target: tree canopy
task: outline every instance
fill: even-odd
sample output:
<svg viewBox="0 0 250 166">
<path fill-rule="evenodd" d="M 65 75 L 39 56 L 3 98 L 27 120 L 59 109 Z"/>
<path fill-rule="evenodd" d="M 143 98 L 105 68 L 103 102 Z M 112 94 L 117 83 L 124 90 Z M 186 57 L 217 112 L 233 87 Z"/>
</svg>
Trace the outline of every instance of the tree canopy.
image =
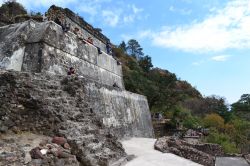
<svg viewBox="0 0 250 166">
<path fill-rule="evenodd" d="M 134 57 L 138 60 L 144 55 L 144 54 L 142 50 L 144 49 L 140 46 L 139 42 L 134 39 L 130 39 L 127 43 L 127 45 L 126 50 L 128 54 Z"/>
<path fill-rule="evenodd" d="M 2 4 L 2 6 L 0 8 L 0 15 L 7 18 L 11 21 L 13 21 L 14 17 L 20 15 L 27 14 L 27 12 L 25 8 L 19 3 L 14 0 L 9 0 Z"/>
</svg>

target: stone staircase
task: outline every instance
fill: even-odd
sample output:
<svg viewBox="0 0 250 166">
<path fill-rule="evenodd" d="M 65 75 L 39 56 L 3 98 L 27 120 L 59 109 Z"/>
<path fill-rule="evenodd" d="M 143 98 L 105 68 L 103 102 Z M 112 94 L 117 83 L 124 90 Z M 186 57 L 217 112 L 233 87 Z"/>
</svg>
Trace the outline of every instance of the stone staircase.
<svg viewBox="0 0 250 166">
<path fill-rule="evenodd" d="M 13 130 L 14 132 L 27 131 L 52 136 L 56 135 L 63 136 L 67 139 L 72 148 L 72 153 L 75 154 L 82 165 L 93 166 L 99 166 L 113 165 L 117 160 L 122 159 L 126 160 L 126 155 L 122 146 L 113 135 L 109 133 L 108 129 L 104 127 L 100 119 L 94 112 L 89 104 L 90 97 L 88 95 L 84 86 L 86 80 L 75 77 L 52 76 L 46 75 L 27 73 L 7 72 L 0 72 L 0 80 L 4 80 L 0 82 L 0 115 L 1 113 L 0 121 L 5 127 L 6 130 Z"/>
</svg>

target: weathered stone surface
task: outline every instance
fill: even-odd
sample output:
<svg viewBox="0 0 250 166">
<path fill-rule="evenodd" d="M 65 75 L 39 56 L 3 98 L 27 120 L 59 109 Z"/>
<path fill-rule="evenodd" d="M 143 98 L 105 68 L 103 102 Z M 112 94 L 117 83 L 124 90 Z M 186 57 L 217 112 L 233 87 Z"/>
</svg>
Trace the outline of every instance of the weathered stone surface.
<svg viewBox="0 0 250 166">
<path fill-rule="evenodd" d="M 103 52 L 100 56 L 96 48 L 96 47 L 90 44 L 83 44 L 72 32 L 64 33 L 59 25 L 53 22 L 45 22 L 39 23 L 31 20 L 22 23 L 9 25 L 8 26 L 0 27 L 0 68 L 5 69 L 12 69 L 18 71 L 41 72 L 46 72 L 52 74 L 59 74 L 66 75 L 69 67 L 74 67 L 78 75 L 84 76 L 104 84 L 111 86 L 115 83 L 122 89 L 124 89 L 121 65 L 118 65 L 116 60 L 111 56 Z"/>
<path fill-rule="evenodd" d="M 77 15 L 70 10 L 66 8 L 66 9 L 61 8 L 53 5 L 53 6 L 50 7 L 47 13 L 48 20 L 55 20 L 55 18 L 61 18 L 61 21 L 64 22 L 70 23 L 72 31 L 74 28 L 78 28 L 80 33 L 82 34 L 83 38 L 87 39 L 89 37 L 93 38 L 95 40 L 93 41 L 96 46 L 100 47 L 102 51 L 106 52 L 106 43 L 110 40 L 105 36 L 97 29 L 93 27 L 89 24 L 82 18 Z"/>
<path fill-rule="evenodd" d="M 104 50 L 105 46 L 102 39 L 94 33 L 90 32 L 91 28 L 82 29 L 85 35 L 94 37 L 94 44 L 100 46 L 103 51 L 99 56 L 96 47 L 90 44 L 84 44 L 78 36 L 71 32 L 64 33 L 61 27 L 52 21 L 42 22 L 37 22 L 31 20 L 24 22 L 0 27 L 0 115 L 1 133 L 12 131 L 17 134 L 26 131 L 34 133 L 38 133 L 49 136 L 56 136 L 64 137 L 69 145 L 65 145 L 65 141 L 61 142 L 59 147 L 54 144 L 47 145 L 46 142 L 40 142 L 36 145 L 41 149 L 44 145 L 49 149 L 42 149 L 42 154 L 46 154 L 56 156 L 56 161 L 49 157 L 41 159 L 34 159 L 30 162 L 30 157 L 19 163 L 28 163 L 31 165 L 74 165 L 73 161 L 66 164 L 71 157 L 70 150 L 73 155 L 77 156 L 78 161 L 72 160 L 78 164 L 92 166 L 98 166 L 119 165 L 123 162 L 129 160 L 122 146 L 116 139 L 132 136 L 145 137 L 154 137 L 149 109 L 146 97 L 128 92 L 124 90 L 122 75 L 122 68 L 112 56 L 106 54 Z M 77 75 L 72 76 L 66 76 L 69 67 L 75 67 Z M 74 21 L 76 17 L 70 16 L 70 11 L 65 8 L 68 18 Z M 82 22 L 80 18 L 80 23 L 76 22 L 73 26 L 78 26 L 82 28 Z M 114 82 L 119 88 L 113 88 Z M 61 150 L 59 148 L 66 148 Z"/>
<path fill-rule="evenodd" d="M 221 154 L 219 155 L 223 154 L 221 149 L 222 148 L 217 145 L 206 144 L 202 145 L 196 145 L 190 144 L 182 140 L 172 137 L 162 137 L 157 140 L 154 146 L 155 146 L 155 149 L 165 153 L 173 153 L 181 157 L 183 157 L 203 165 L 208 166 L 214 166 L 215 160 L 215 159 L 214 155 Z"/>
<path fill-rule="evenodd" d="M 38 74 L 25 73 L 10 71 L 1 71 L 0 74 L 0 89 L 0 112 L 6 112 L 5 116 L 0 117 L 0 120 L 6 119 L 10 119 L 16 123 L 15 130 L 26 131 L 31 131 L 35 133 L 42 133 L 46 135 L 57 135 L 66 138 L 72 150 L 72 154 L 76 155 L 79 159 L 81 163 L 87 163 L 87 165 L 111 165 L 121 158 L 126 158 L 126 155 L 121 145 L 114 136 L 115 135 L 121 138 L 125 136 L 141 136 L 152 137 L 153 135 L 149 112 L 145 112 L 143 107 L 147 104 L 146 99 L 142 96 L 122 91 L 116 91 L 95 82 L 82 78 L 67 76 L 54 76 Z M 12 127 L 8 126 L 11 131 Z"/>
<path fill-rule="evenodd" d="M 195 144 L 193 145 L 191 144 L 192 147 L 196 149 L 211 155 L 214 156 L 223 156 L 224 154 L 223 150 L 221 146 L 217 144 L 212 144 L 207 143 L 203 144 Z"/>
</svg>

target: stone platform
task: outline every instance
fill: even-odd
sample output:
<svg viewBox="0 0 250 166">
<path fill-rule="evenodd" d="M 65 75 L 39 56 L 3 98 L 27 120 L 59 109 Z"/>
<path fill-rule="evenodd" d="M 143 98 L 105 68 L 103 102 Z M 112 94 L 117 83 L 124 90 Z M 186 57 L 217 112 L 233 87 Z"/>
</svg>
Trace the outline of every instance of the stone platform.
<svg viewBox="0 0 250 166">
<path fill-rule="evenodd" d="M 85 44 L 74 34 L 71 32 L 64 33 L 61 27 L 52 21 L 39 23 L 31 20 L 22 23 L 9 25 L 0 27 L 0 68 L 5 69 L 11 69 L 19 71 L 42 73 L 46 73 L 66 75 L 69 67 L 74 67 L 77 74 L 94 80 L 105 85 L 111 86 L 115 83 L 122 89 L 124 89 L 122 74 L 122 68 L 113 57 L 102 51 L 102 54 L 98 54 L 97 48 L 93 45 L 87 43 Z"/>
</svg>

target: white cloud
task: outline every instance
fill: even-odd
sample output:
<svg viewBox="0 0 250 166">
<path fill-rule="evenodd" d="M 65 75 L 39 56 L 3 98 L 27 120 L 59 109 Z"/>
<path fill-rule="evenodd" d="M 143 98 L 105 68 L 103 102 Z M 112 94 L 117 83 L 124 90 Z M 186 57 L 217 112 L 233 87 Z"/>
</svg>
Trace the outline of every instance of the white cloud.
<svg viewBox="0 0 250 166">
<path fill-rule="evenodd" d="M 118 23 L 120 18 L 119 17 L 120 13 L 119 15 L 119 12 L 115 12 L 108 10 L 104 10 L 103 12 L 102 10 L 102 15 L 104 19 L 104 21 L 106 24 L 112 26 L 110 27 L 115 27 Z"/>
<path fill-rule="evenodd" d="M 134 22 L 135 18 L 135 15 L 125 15 L 123 18 L 124 23 L 127 23 Z"/>
<path fill-rule="evenodd" d="M 125 13 L 124 14 L 123 19 L 123 23 L 125 23 L 125 24 L 134 22 L 136 19 L 140 19 L 140 17 L 141 19 L 140 14 L 144 9 L 140 8 L 137 8 L 133 3 L 132 5 L 128 5 L 128 9 L 127 11 L 129 12 Z M 131 11 L 131 12 L 128 11 L 132 10 Z M 127 14 L 128 13 L 130 14 Z"/>
<path fill-rule="evenodd" d="M 192 65 L 195 66 L 199 66 L 205 63 L 205 60 L 201 60 L 199 61 L 193 62 Z"/>
<path fill-rule="evenodd" d="M 215 56 L 211 58 L 211 60 L 216 61 L 222 62 L 228 60 L 228 58 L 231 56 L 229 55 L 217 55 L 219 56 Z"/>
<path fill-rule="evenodd" d="M 139 32 L 137 36 L 137 38 L 141 39 L 149 36 L 152 36 L 152 31 L 150 30 L 143 30 Z"/>
<path fill-rule="evenodd" d="M 192 13 L 192 12 L 191 8 L 190 10 L 184 9 L 180 9 L 173 7 L 175 6 L 170 6 L 169 9 L 169 11 L 177 13 L 184 15 L 188 15 Z"/>
<path fill-rule="evenodd" d="M 220 10 L 215 10 L 206 18 L 202 21 L 198 22 L 193 22 L 188 25 L 176 27 L 163 27 L 160 31 L 149 34 L 148 33 L 148 37 L 151 37 L 154 45 L 169 48 L 174 48 L 190 52 L 211 52 L 222 51 L 231 48 L 242 49 L 246 48 L 250 48 L 250 1 L 248 0 L 229 1 L 224 8 Z"/>
<path fill-rule="evenodd" d="M 87 13 L 90 17 L 89 20 L 93 20 L 91 22 L 99 21 L 108 26 L 115 27 L 118 25 L 122 25 L 121 26 L 125 24 L 132 23 L 136 20 L 143 19 L 142 15 L 143 9 L 138 7 L 134 4 L 132 4 L 126 3 L 122 1 L 106 0 L 43 0 L 39 1 L 29 0 L 16 0 L 20 3 L 24 5 L 26 9 L 34 11 L 39 11 L 39 9 L 43 8 L 47 8 L 54 4 L 55 5 L 62 7 L 67 7 L 69 8 L 76 13 L 79 13 L 81 16 Z"/>
<path fill-rule="evenodd" d="M 143 9 L 141 8 L 137 8 L 133 3 L 132 8 L 133 12 L 136 14 L 143 11 Z"/>
</svg>

